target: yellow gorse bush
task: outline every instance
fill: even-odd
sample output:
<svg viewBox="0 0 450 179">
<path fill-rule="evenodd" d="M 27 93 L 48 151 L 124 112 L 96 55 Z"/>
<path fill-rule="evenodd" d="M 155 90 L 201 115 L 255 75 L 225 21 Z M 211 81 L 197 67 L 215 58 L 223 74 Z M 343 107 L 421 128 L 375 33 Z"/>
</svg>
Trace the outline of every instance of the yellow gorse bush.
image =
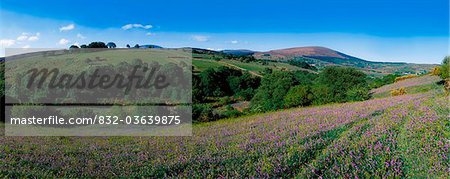
<svg viewBox="0 0 450 179">
<path fill-rule="evenodd" d="M 395 78 L 395 82 L 396 82 L 407 79 L 418 77 L 418 76 L 414 74 L 409 74 L 411 75 L 407 75 L 398 77 Z"/>
<path fill-rule="evenodd" d="M 437 66 L 433 68 L 431 72 L 432 75 L 439 76 L 441 73 L 441 68 L 438 66 Z"/>
<path fill-rule="evenodd" d="M 400 87 L 402 88 L 395 89 L 391 91 L 391 95 L 394 96 L 402 95 L 407 94 L 406 89 L 404 87 Z"/>
</svg>

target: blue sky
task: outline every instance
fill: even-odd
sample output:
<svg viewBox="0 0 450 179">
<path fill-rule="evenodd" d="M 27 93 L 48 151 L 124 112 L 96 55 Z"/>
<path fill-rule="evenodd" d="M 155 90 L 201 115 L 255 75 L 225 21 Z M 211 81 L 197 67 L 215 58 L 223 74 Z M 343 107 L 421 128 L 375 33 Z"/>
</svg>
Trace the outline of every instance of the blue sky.
<svg viewBox="0 0 450 179">
<path fill-rule="evenodd" d="M 115 42 L 120 48 L 128 44 L 155 44 L 167 47 L 197 47 L 215 49 L 248 49 L 261 51 L 300 46 L 325 46 L 352 55 L 372 61 L 401 61 L 419 63 L 439 63 L 445 55 L 449 55 L 449 0 L 395 0 L 356 0 L 270 1 L 231 0 L 225 1 L 216 0 L 166 1 L 112 1 L 86 1 L 82 0 L 72 1 L 50 1 L 46 0 L 32 1 L 2 0 L 0 4 L 1 48 L 66 48 L 72 44 L 84 44 L 93 41 Z"/>
</svg>

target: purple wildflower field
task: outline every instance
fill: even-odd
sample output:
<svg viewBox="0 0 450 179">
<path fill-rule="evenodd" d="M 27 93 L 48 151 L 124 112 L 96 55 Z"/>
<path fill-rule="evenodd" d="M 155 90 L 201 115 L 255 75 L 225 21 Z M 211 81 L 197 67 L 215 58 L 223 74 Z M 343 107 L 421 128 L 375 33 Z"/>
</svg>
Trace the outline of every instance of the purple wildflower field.
<svg viewBox="0 0 450 179">
<path fill-rule="evenodd" d="M 3 175 L 22 177 L 117 177 L 124 176 L 147 177 L 207 177 L 211 178 L 236 177 L 341 177 L 349 178 L 373 176 L 388 177 L 422 177 L 426 176 L 449 177 L 449 120 L 448 97 L 435 93 L 423 93 L 356 102 L 295 109 L 209 123 L 194 126 L 192 137 L 0 137 L 0 170 Z"/>
</svg>

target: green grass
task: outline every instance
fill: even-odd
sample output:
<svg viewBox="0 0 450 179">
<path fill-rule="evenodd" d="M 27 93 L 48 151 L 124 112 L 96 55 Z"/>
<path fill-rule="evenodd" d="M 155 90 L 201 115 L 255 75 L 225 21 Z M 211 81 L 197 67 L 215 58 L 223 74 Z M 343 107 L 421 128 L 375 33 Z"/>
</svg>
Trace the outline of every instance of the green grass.
<svg viewBox="0 0 450 179">
<path fill-rule="evenodd" d="M 143 177 L 197 177 L 201 178 L 232 177 L 320 177 L 345 177 L 352 178 L 373 175 L 390 177 L 399 166 L 401 171 L 396 177 L 418 177 L 426 175 L 445 178 L 449 174 L 441 172 L 428 173 L 448 167 L 448 162 L 439 156 L 445 152 L 442 147 L 449 135 L 449 125 L 445 117 L 449 111 L 446 105 L 446 98 L 440 94 L 427 92 L 419 94 L 369 100 L 364 102 L 357 102 L 292 109 L 206 123 L 195 124 L 193 128 L 193 136 L 187 137 L 0 137 L 0 176 L 5 177 Z M 415 125 L 410 121 L 425 120 L 429 117 L 435 121 L 431 123 L 422 122 Z M 394 168 L 386 166 L 385 162 L 393 160 L 397 162 Z M 424 147 L 433 152 L 422 153 Z M 380 149 L 370 147 L 380 145 Z M 334 169 L 339 165 L 342 170 Z"/>
<path fill-rule="evenodd" d="M 6 67 L 6 73 L 7 77 L 16 74 L 25 74 L 29 69 L 36 68 L 50 68 L 48 69 L 57 68 L 63 72 L 71 74 L 81 72 L 79 71 L 87 70 L 95 66 L 116 65 L 123 62 L 126 62 L 131 64 L 138 59 L 144 62 L 157 62 L 162 65 L 169 63 L 179 63 L 182 58 L 173 58 L 176 57 L 182 57 L 185 59 L 189 59 L 192 57 L 191 53 L 178 50 L 143 49 L 119 49 L 115 50 L 108 50 L 92 52 L 69 53 L 61 55 L 56 55 L 44 57 L 41 55 L 21 58 L 20 60 L 14 60 L 5 63 Z M 189 61 L 185 61 L 185 63 L 190 63 Z M 87 59 L 91 59 L 89 63 Z"/>
<path fill-rule="evenodd" d="M 197 59 L 193 59 L 192 63 L 195 68 L 195 70 L 202 71 L 207 69 L 208 68 L 216 68 L 224 65 L 212 60 Z"/>
<path fill-rule="evenodd" d="M 407 87 L 408 95 L 392 97 L 388 92 L 377 94 L 374 99 L 366 101 L 297 108 L 206 123 L 193 124 L 193 136 L 179 137 L 0 137 L 0 177 L 11 178 L 27 177 L 36 178 L 45 177 L 49 178 L 76 177 L 129 177 L 148 178 L 152 177 L 209 178 L 229 177 L 242 178 L 296 177 L 301 178 L 367 178 L 375 176 L 386 178 L 414 178 L 418 177 L 449 178 L 449 166 L 448 151 L 450 132 L 448 97 L 442 94 L 442 86 L 434 84 Z M 200 69 L 224 64 L 214 61 L 194 59 L 192 64 Z M 250 70 L 259 70 L 262 65 L 232 61 L 234 65 Z M 0 122 L 0 129 L 5 125 Z"/>
<path fill-rule="evenodd" d="M 233 60 L 224 60 L 223 62 L 235 65 L 241 68 L 245 69 L 249 71 L 253 71 L 259 73 L 260 73 L 267 68 L 269 68 L 273 70 L 288 70 L 293 71 L 300 70 L 304 70 L 304 69 L 284 63 L 270 62 L 266 65 L 256 62 L 251 62 L 247 63 Z"/>
<path fill-rule="evenodd" d="M 412 94 L 423 93 L 429 91 L 438 90 L 442 90 L 442 86 L 434 83 L 433 84 L 429 84 L 414 86 L 406 87 L 407 94 Z M 391 95 L 390 91 L 380 93 L 376 94 L 375 94 L 371 97 L 375 98 L 381 98 L 390 97 Z"/>
</svg>

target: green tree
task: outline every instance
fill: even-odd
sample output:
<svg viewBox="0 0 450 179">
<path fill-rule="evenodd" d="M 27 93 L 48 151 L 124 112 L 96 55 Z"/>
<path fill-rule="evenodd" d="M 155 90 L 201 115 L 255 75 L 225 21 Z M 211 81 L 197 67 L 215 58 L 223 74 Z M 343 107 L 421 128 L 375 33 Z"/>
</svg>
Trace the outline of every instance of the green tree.
<svg viewBox="0 0 450 179">
<path fill-rule="evenodd" d="M 108 48 L 104 42 L 92 42 L 86 47 L 91 48 Z"/>
<path fill-rule="evenodd" d="M 347 94 L 347 101 L 361 101 L 366 100 L 370 98 L 370 94 L 368 88 L 359 86 L 357 87 L 355 87 L 347 91 L 346 96 Z"/>
<path fill-rule="evenodd" d="M 450 71 L 450 65 L 449 67 L 450 60 L 450 56 L 446 56 L 448 57 L 445 57 L 442 63 L 441 67 L 440 71 L 441 70 L 440 78 L 441 77 L 443 79 L 448 79 L 450 74 L 449 75 Z"/>
<path fill-rule="evenodd" d="M 298 85 L 293 87 L 288 91 L 288 92 L 284 99 L 285 106 L 289 108 L 290 107 L 303 106 L 307 106 L 311 104 L 313 97 L 310 86 L 304 85 Z"/>
<path fill-rule="evenodd" d="M 72 45 L 68 48 L 73 49 L 77 49 L 80 48 L 76 45 Z"/>
<path fill-rule="evenodd" d="M 260 78 L 258 77 L 253 76 L 247 72 L 246 72 L 239 76 L 229 76 L 227 80 L 231 90 L 236 97 L 240 97 L 245 100 L 250 100 L 253 96 L 255 91 L 259 86 L 260 82 Z"/>
<path fill-rule="evenodd" d="M 224 96 L 230 96 L 234 94 L 232 89 L 230 88 L 229 79 L 230 79 L 235 76 L 241 76 L 242 72 L 241 71 L 230 68 L 223 66 L 215 69 L 213 68 L 209 68 L 200 73 L 201 83 L 205 93 L 208 96 L 213 96 L 217 97 Z"/>
<path fill-rule="evenodd" d="M 259 112 L 274 110 L 280 109 L 284 107 L 284 99 L 289 90 L 291 86 L 298 85 L 294 75 L 290 72 L 282 71 L 276 71 L 271 74 L 264 76 L 261 82 L 261 86 L 258 88 L 257 92 L 251 101 L 251 106 L 252 110 Z"/>
<path fill-rule="evenodd" d="M 193 75 L 192 78 L 192 99 L 194 103 L 200 103 L 204 101 L 206 96 L 203 86 L 201 84 L 201 78 L 197 75 Z"/>
<path fill-rule="evenodd" d="M 106 46 L 109 48 L 116 48 L 117 47 L 115 43 L 113 42 L 108 42 Z"/>
<path fill-rule="evenodd" d="M 329 99 L 320 99 L 320 103 L 325 102 L 343 102 L 347 101 L 347 91 L 356 87 L 367 87 L 367 83 L 366 79 L 367 77 L 364 73 L 357 70 L 353 68 L 343 67 L 327 67 L 321 72 L 316 80 L 317 89 L 312 91 L 321 93 L 323 92 L 319 92 L 319 89 L 325 91 L 330 94 L 322 96 L 320 95 L 314 95 L 320 98 L 324 98 L 325 97 Z"/>
</svg>

